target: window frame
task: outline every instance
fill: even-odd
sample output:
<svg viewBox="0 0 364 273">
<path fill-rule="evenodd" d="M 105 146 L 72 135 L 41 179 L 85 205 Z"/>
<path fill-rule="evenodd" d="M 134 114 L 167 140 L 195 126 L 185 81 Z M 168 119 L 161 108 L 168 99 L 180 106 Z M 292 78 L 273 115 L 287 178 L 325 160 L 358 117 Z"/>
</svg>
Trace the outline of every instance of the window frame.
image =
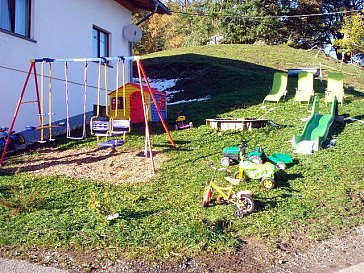
<svg viewBox="0 0 364 273">
<path fill-rule="evenodd" d="M 92 53 L 93 57 L 100 58 L 105 57 L 109 57 L 110 55 L 110 35 L 111 33 L 102 28 L 99 27 L 95 25 L 93 25 L 92 29 L 92 33 L 95 31 L 97 32 L 97 37 L 96 41 L 97 43 L 97 54 L 95 57 L 94 54 L 93 50 L 94 44 L 94 40 L 93 33 L 92 36 Z M 104 34 L 106 38 L 105 46 L 106 52 L 105 51 L 105 56 L 101 56 L 101 34 Z"/>
<path fill-rule="evenodd" d="M 26 15 L 25 22 L 25 34 L 23 34 L 15 32 L 16 30 L 16 24 L 17 20 L 16 15 L 16 0 L 10 0 L 9 4 L 10 4 L 9 8 L 10 16 L 10 30 L 3 28 L 0 25 L 0 31 L 11 35 L 29 40 L 33 40 L 29 37 L 31 37 L 31 25 L 32 5 L 32 0 L 26 0 L 26 10 L 25 17 Z M 6 1 L 8 0 L 4 0 L 2 1 Z"/>
</svg>

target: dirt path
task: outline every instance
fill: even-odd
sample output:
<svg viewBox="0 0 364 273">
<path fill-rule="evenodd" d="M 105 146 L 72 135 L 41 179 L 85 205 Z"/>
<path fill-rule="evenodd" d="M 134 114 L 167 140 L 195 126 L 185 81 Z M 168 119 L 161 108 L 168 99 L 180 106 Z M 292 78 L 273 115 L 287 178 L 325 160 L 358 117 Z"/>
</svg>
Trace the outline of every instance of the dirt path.
<svg viewBox="0 0 364 273">
<path fill-rule="evenodd" d="M 136 273 L 190 273 L 239 273 L 243 272 L 256 273 L 343 273 L 352 273 L 361 272 L 361 266 L 354 267 L 356 271 L 351 271 L 351 266 L 364 262 L 364 226 L 361 226 L 336 238 L 324 241 L 301 252 L 289 247 L 285 250 L 282 246 L 275 254 L 271 253 L 263 246 L 254 240 L 242 241 L 242 247 L 234 253 L 219 255 L 205 255 L 192 258 L 186 258 L 174 263 L 162 263 L 154 266 L 141 262 L 135 261 L 111 260 L 97 253 L 92 253 L 85 254 L 64 252 L 48 250 L 39 250 L 35 249 L 22 253 L 14 249 L 10 249 L 0 248 L 0 256 L 14 257 L 15 252 L 18 259 L 29 260 L 33 262 L 55 267 L 61 268 L 67 265 L 68 272 L 80 272 L 111 273 L 115 272 Z"/>
</svg>

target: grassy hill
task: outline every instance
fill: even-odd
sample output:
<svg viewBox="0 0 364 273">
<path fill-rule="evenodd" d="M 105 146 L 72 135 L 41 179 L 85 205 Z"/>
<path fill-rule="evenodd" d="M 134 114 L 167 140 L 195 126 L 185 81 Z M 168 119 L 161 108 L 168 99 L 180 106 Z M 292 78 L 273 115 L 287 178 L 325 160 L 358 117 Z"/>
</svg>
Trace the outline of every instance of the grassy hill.
<svg viewBox="0 0 364 273">
<path fill-rule="evenodd" d="M 73 250 L 86 253 L 92 250 L 110 257 L 120 256 L 130 258 L 137 257 L 149 260 L 174 259 L 214 253 L 234 252 L 244 247 L 245 242 L 257 242 L 275 252 L 277 241 L 285 241 L 293 248 L 302 243 L 308 244 L 339 233 L 363 222 L 364 181 L 363 177 L 364 125 L 360 123 L 335 123 L 328 138 L 336 138 L 336 146 L 321 150 L 312 155 L 293 155 L 289 139 L 302 131 L 304 124 L 300 119 L 309 116 L 307 105 L 291 104 L 297 80 L 290 77 L 287 101 L 277 104 L 267 103 L 267 108 L 261 109 L 261 102 L 270 89 L 274 71 L 285 71 L 289 68 L 324 65 L 324 81 L 315 80 L 315 90 L 321 100 L 320 111 L 326 113 L 330 110 L 323 102 L 327 71 L 341 70 L 338 63 L 314 52 L 293 49 L 285 46 L 220 45 L 187 48 L 150 54 L 144 61 L 148 76 L 156 78 L 181 78 L 175 90 L 185 90 L 175 95 L 174 100 L 190 99 L 211 96 L 207 101 L 169 106 L 169 124 L 173 125 L 176 110 L 181 110 L 196 126 L 193 130 L 173 131 L 172 135 L 178 145 L 176 150 L 170 149 L 162 129 L 152 126 L 154 148 L 169 159 L 160 166 L 157 176 L 147 183 L 113 185 L 102 181 L 94 181 L 56 176 L 36 177 L 14 170 L 14 163 L 29 160 L 29 154 L 9 160 L 0 177 L 0 245 L 3 249 L 56 248 L 65 251 Z M 257 211 L 242 219 L 236 218 L 234 206 L 228 205 L 213 205 L 207 208 L 201 206 L 204 185 L 210 178 L 211 170 L 205 161 L 212 160 L 218 167 L 224 146 L 238 144 L 241 139 L 249 140 L 250 148 L 261 144 L 267 153 L 280 152 L 291 153 L 295 160 L 293 165 L 282 174 L 276 189 L 269 191 L 261 188 L 257 181 L 249 181 L 240 185 L 240 189 L 251 189 L 258 204 Z M 362 69 L 344 64 L 345 101 L 339 112 L 351 117 L 363 118 L 364 73 Z M 266 117 L 283 126 L 278 128 L 270 126 L 250 131 L 236 132 L 217 132 L 204 125 L 207 117 L 258 117 L 275 107 Z M 142 134 L 136 129 L 122 149 L 129 150 L 143 147 L 144 141 Z M 90 139 L 77 144 L 60 144 L 61 149 L 76 149 L 95 146 L 95 140 Z M 121 216 L 112 223 L 105 221 L 105 215 L 118 212 Z M 14 212 L 18 205 L 19 213 Z"/>
</svg>

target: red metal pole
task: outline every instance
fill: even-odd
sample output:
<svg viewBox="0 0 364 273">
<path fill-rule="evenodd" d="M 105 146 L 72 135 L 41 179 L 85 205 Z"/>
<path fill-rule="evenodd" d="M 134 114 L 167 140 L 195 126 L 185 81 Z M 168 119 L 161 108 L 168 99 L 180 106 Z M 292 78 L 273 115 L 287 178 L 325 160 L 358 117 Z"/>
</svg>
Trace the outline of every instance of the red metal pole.
<svg viewBox="0 0 364 273">
<path fill-rule="evenodd" d="M 167 135 L 173 147 L 176 148 L 176 145 L 172 137 L 164 120 L 160 111 L 159 107 L 157 103 L 154 95 L 151 89 L 151 87 L 147 77 L 144 69 L 140 59 L 140 69 L 141 71 L 148 88 L 148 90 L 155 106 L 157 110 L 158 115 L 161 121 Z"/>
<path fill-rule="evenodd" d="M 40 101 L 39 90 L 37 77 L 36 68 L 36 66 L 34 62 L 33 69 L 34 75 L 35 87 L 37 102 L 38 107 L 39 119 L 40 125 L 41 123 L 41 119 L 43 119 L 43 116 L 41 114 L 41 108 Z"/>
<path fill-rule="evenodd" d="M 19 110 L 21 103 L 23 99 L 26 88 L 32 71 L 35 65 L 35 62 L 32 62 L 29 69 L 23 88 L 16 107 L 12 122 L 8 132 L 8 137 L 7 137 L 0 161 L 0 166 L 2 166 L 4 161 L 5 156 L 8 146 L 12 133 L 13 129 Z"/>
</svg>

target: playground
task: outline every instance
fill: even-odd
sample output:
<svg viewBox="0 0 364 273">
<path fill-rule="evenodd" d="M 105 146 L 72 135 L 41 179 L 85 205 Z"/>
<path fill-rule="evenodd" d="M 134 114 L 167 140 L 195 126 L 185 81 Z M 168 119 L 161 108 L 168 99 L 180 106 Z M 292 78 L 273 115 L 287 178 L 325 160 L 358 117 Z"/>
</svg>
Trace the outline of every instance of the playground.
<svg viewBox="0 0 364 273">
<path fill-rule="evenodd" d="M 155 165 L 155 175 L 151 171 L 150 157 L 145 157 L 145 125 L 127 132 L 124 145 L 111 148 L 100 148 L 97 143 L 105 141 L 92 135 L 78 142 L 58 135 L 53 145 L 8 157 L 0 173 L 0 211 L 1 253 L 8 257 L 18 256 L 32 260 L 30 253 L 40 253 L 37 262 L 59 265 L 66 260 L 64 267 L 86 272 L 123 264 L 135 272 L 159 271 L 166 272 L 226 272 L 226 263 L 230 272 L 258 272 L 278 269 L 296 253 L 314 247 L 322 240 L 338 237 L 363 223 L 364 200 L 363 161 L 363 108 L 364 72 L 360 68 L 343 66 L 316 54 L 283 46 L 222 45 L 197 48 L 184 48 L 166 53 L 151 54 L 143 61 L 149 77 L 173 79 L 181 75 L 174 90 L 183 90 L 174 96 L 175 101 L 196 99 L 210 95 L 210 100 L 169 106 L 166 122 L 176 146 L 171 144 L 161 123 L 149 126 Z M 260 145 L 268 155 L 282 153 L 291 155 L 294 161 L 280 174 L 273 189 L 267 190 L 253 179 L 247 179 L 236 186 L 237 190 L 249 190 L 255 202 L 255 211 L 237 218 L 236 209 L 232 204 L 220 203 L 215 194 L 203 208 L 203 193 L 213 171 L 206 161 L 212 161 L 219 169 L 223 148 L 240 144 L 241 139 L 248 142 L 248 152 Z M 333 72 L 343 72 L 345 94 L 342 104 L 338 102 L 338 114 L 343 116 L 341 120 L 332 121 L 332 102 L 325 101 L 329 70 L 324 73 L 322 81 L 318 78 L 313 79 L 314 94 L 319 102 L 314 104 L 310 93 L 310 101 L 295 101 L 299 78 L 288 76 L 285 98 L 278 101 L 262 101 L 270 93 L 276 71 L 285 72 L 290 67 L 308 67 L 319 62 L 331 67 Z M 263 127 L 246 130 L 218 131 L 206 125 L 206 119 L 262 118 L 272 122 Z M 307 135 L 316 136 L 309 140 L 310 153 L 295 153 L 292 140 L 305 141 Z M 180 110 L 193 127 L 182 130 L 173 130 Z M 222 172 L 216 175 L 216 181 L 223 182 L 225 176 L 231 176 L 240 169 L 237 163 L 228 167 L 232 174 Z M 55 254 L 48 261 L 44 250 Z M 71 136 L 82 136 L 82 131 L 71 132 Z"/>
</svg>

